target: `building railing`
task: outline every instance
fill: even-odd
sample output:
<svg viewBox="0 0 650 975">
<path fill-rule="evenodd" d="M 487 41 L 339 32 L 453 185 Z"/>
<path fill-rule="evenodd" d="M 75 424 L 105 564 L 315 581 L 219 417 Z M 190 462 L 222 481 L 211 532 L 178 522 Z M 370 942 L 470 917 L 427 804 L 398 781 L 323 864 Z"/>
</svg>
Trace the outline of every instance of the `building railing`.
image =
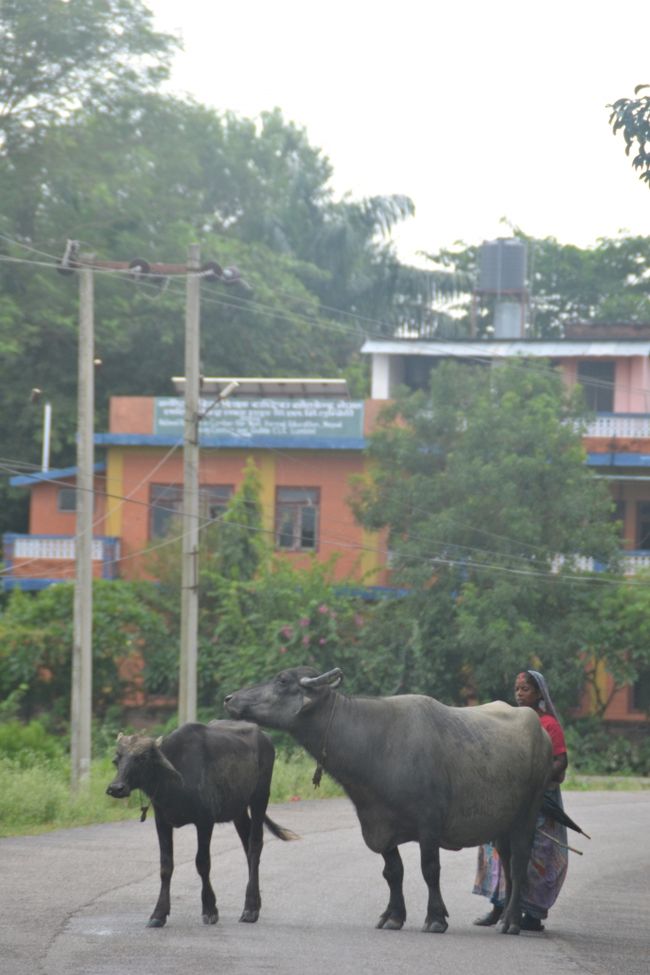
<svg viewBox="0 0 650 975">
<path fill-rule="evenodd" d="M 631 576 L 641 572 L 650 570 L 650 550 L 628 550 L 621 553 L 620 558 L 623 573 L 627 576 Z M 576 572 L 604 572 L 607 567 L 602 563 L 592 558 L 580 556 L 573 560 L 572 567 Z M 553 564 L 553 570 L 557 571 L 566 563 L 564 557 L 558 557 Z"/>
<path fill-rule="evenodd" d="M 71 569 L 75 560 L 75 540 L 74 536 L 22 535 L 7 532 L 3 537 L 3 567 L 0 576 L 0 584 L 6 589 L 20 588 L 29 589 L 44 588 L 56 582 L 70 581 L 75 577 Z M 101 563 L 101 577 L 105 579 L 115 579 L 119 577 L 120 543 L 119 537 L 100 536 L 93 539 L 92 552 L 93 563 Z M 620 553 L 623 572 L 627 577 L 645 571 L 650 571 L 650 550 L 630 550 Z M 607 568 L 595 559 L 580 556 L 573 560 L 572 567 L 576 572 L 603 572 Z M 559 557 L 553 562 L 552 571 L 558 571 L 565 562 L 564 557 Z M 388 566 L 391 560 L 389 552 Z"/>
<path fill-rule="evenodd" d="M 3 569 L 0 578 L 5 589 L 21 588 L 28 589 L 40 589 L 57 582 L 71 580 L 70 565 L 74 566 L 76 545 L 74 536 L 50 535 L 35 535 L 4 533 L 3 538 Z M 120 554 L 120 538 L 107 536 L 98 536 L 93 538 L 91 551 L 93 563 L 100 563 L 100 576 L 105 579 L 117 579 Z"/>
<path fill-rule="evenodd" d="M 650 438 L 650 414 L 633 413 L 625 414 L 601 413 L 587 423 L 586 436 L 610 439 L 619 438 Z"/>
</svg>

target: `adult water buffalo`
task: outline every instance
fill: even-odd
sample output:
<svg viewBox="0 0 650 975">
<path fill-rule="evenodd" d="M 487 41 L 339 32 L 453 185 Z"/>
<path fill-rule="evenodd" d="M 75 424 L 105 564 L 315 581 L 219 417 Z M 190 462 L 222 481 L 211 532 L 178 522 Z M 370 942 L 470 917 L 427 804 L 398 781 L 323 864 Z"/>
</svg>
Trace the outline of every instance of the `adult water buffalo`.
<svg viewBox="0 0 650 975">
<path fill-rule="evenodd" d="M 424 930 L 441 933 L 447 929 L 447 911 L 440 892 L 440 847 L 451 851 L 493 840 L 502 856 L 508 885 L 508 902 L 502 918 L 503 932 L 519 934 L 521 919 L 520 899 L 538 811 L 552 767 L 551 744 L 532 708 L 514 708 L 501 702 L 466 708 L 447 707 L 429 696 L 406 695 L 383 698 L 348 697 L 335 690 L 344 676 L 338 668 L 321 675 L 310 666 L 284 670 L 268 682 L 237 691 L 226 698 L 226 707 L 232 716 L 290 732 L 343 787 L 355 805 L 367 847 L 383 855 L 390 899 L 376 927 L 401 929 L 407 915 L 402 890 L 403 866 L 397 846 L 408 841 L 419 841 L 422 872 L 430 893 Z"/>
<path fill-rule="evenodd" d="M 158 900 L 148 923 L 148 927 L 163 927 L 170 912 L 170 886 L 173 869 L 173 828 L 193 823 L 196 827 L 198 848 L 195 863 L 202 882 L 202 916 L 205 924 L 215 924 L 218 919 L 216 900 L 210 881 L 210 844 L 214 823 L 233 821 L 247 856 L 249 876 L 241 922 L 254 922 L 258 919 L 261 902 L 259 887 L 259 865 L 263 842 L 263 824 L 282 840 L 296 839 L 297 835 L 277 825 L 266 814 L 275 754 L 272 742 L 255 724 L 225 720 L 207 724 L 187 723 L 166 737 L 157 740 L 140 734 L 118 736 L 114 763 L 117 769 L 115 777 L 105 791 L 114 798 L 126 797 L 135 789 L 140 789 L 152 800 L 159 843 L 161 886 Z"/>
</svg>

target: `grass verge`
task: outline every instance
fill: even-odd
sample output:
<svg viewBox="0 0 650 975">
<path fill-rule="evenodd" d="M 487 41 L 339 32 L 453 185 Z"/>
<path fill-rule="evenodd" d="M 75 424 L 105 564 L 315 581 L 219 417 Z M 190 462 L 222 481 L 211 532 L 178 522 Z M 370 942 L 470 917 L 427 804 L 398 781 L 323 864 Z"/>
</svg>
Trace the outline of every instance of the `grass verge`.
<svg viewBox="0 0 650 975">
<path fill-rule="evenodd" d="M 141 802 L 147 799 L 137 792 L 125 800 L 115 800 L 105 794 L 106 786 L 113 779 L 114 771 L 110 757 L 92 761 L 89 781 L 83 784 L 76 793 L 71 792 L 69 762 L 62 760 L 44 760 L 27 768 L 9 759 L 0 759 L 0 837 L 35 834 L 57 829 L 136 818 L 139 814 Z M 326 798 L 343 795 L 342 789 L 328 776 L 324 774 L 320 787 L 316 790 L 311 781 L 315 765 L 312 759 L 300 752 L 288 756 L 278 755 L 275 765 L 270 802 L 281 802 L 311 798 Z"/>
<path fill-rule="evenodd" d="M 26 768 L 8 758 L 0 759 L 0 837 L 34 834 L 64 828 L 137 818 L 143 797 L 137 792 L 126 800 L 113 800 L 104 792 L 114 773 L 110 757 L 92 761 L 90 779 L 75 793 L 71 792 L 69 763 L 62 759 L 45 759 Z M 341 787 L 324 773 L 319 789 L 315 789 L 312 782 L 315 761 L 301 751 L 288 755 L 277 753 L 270 801 L 275 803 L 314 798 L 329 798 L 343 795 Z M 562 787 L 566 790 L 641 790 L 650 788 L 650 780 L 623 776 L 582 776 L 573 772 Z"/>
</svg>

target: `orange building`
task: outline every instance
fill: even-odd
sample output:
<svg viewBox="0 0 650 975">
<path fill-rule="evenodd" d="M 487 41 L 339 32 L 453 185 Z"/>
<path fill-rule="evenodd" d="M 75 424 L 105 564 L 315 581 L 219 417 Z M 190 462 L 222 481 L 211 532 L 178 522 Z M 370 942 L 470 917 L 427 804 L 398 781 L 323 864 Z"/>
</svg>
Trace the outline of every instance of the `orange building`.
<svg viewBox="0 0 650 975">
<path fill-rule="evenodd" d="M 264 527 L 279 553 L 299 565 L 314 557 L 323 562 L 335 557 L 334 578 L 353 579 L 371 586 L 383 586 L 387 580 L 379 538 L 358 525 L 347 502 L 351 477 L 364 472 L 366 435 L 380 405 L 347 399 L 345 383 L 338 381 L 239 380 L 239 393 L 219 402 L 205 398 L 201 401 L 199 482 L 200 516 L 203 525 L 217 518 L 241 483 L 247 461 L 253 459 L 259 474 Z M 94 576 L 132 578 L 146 576 L 147 552 L 164 542 L 182 509 L 183 477 L 184 401 L 179 397 L 112 397 L 110 404 L 109 432 L 95 435 L 95 446 L 104 450 L 106 462 L 96 468 L 94 524 Z M 74 578 L 75 468 L 12 478 L 12 485 L 31 487 L 29 536 L 5 535 L 5 586 L 38 589 L 64 578 Z"/>
</svg>

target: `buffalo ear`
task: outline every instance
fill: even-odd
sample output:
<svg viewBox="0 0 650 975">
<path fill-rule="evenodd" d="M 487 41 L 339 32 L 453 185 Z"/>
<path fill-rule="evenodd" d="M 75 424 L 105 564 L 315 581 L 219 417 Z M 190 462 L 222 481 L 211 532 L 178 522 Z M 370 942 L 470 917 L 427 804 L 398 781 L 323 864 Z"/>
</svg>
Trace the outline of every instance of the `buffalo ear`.
<svg viewBox="0 0 650 975">
<path fill-rule="evenodd" d="M 324 688 L 314 687 L 315 688 L 310 688 L 308 692 L 303 691 L 302 702 L 299 713 L 303 713 L 314 707 L 320 700 L 324 692 Z"/>
<path fill-rule="evenodd" d="M 304 694 L 302 700 L 302 704 L 299 713 L 303 713 L 308 710 L 312 708 L 315 704 L 317 699 L 317 695 L 311 696 Z"/>
</svg>

